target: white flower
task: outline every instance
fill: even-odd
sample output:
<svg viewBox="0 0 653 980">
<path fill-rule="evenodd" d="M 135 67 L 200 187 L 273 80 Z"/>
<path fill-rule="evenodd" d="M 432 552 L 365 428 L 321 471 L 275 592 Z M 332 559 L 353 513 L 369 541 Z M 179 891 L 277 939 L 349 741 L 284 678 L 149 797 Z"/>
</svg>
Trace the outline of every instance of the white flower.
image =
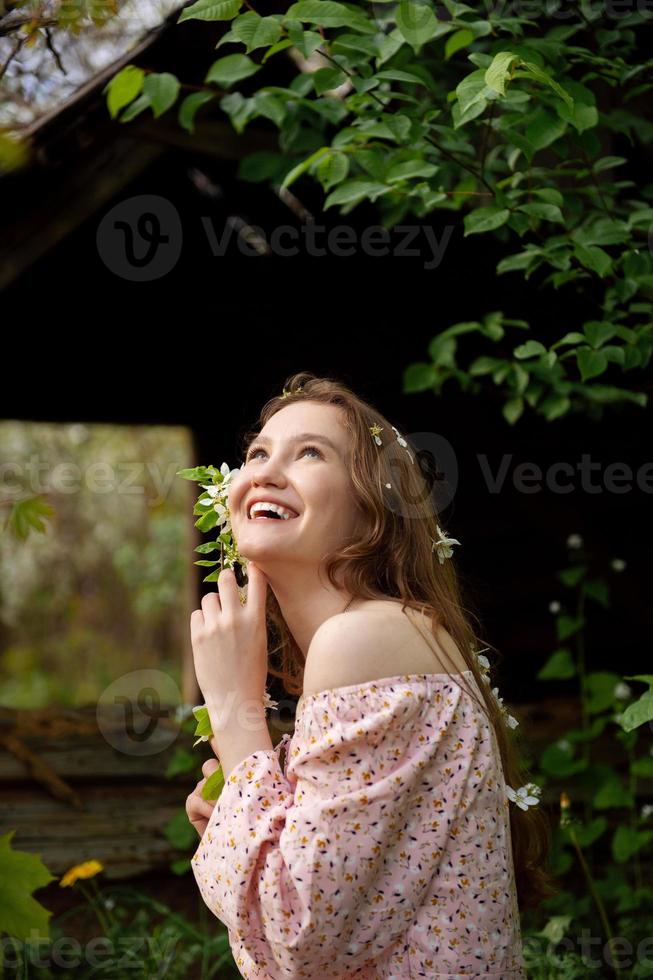
<svg viewBox="0 0 653 980">
<path fill-rule="evenodd" d="M 514 717 L 507 712 L 507 709 L 503 702 L 503 698 L 498 695 L 498 687 L 494 687 L 491 692 L 494 696 L 496 701 L 502 712 L 507 725 L 513 729 L 519 726 L 519 722 Z M 487 660 L 487 657 L 482 659 Z"/>
<path fill-rule="evenodd" d="M 561 606 L 560 601 L 554 600 L 550 602 L 548 607 L 550 612 L 553 614 L 560 612 Z"/>
<path fill-rule="evenodd" d="M 404 438 L 394 426 L 391 427 L 395 433 L 399 445 L 406 449 L 406 451 L 410 458 L 412 463 L 414 463 L 414 459 L 409 449 L 408 448 L 408 444 Z"/>
<path fill-rule="evenodd" d="M 265 708 L 273 708 L 278 706 L 279 702 L 271 699 L 269 694 L 266 689 L 263 698 L 263 703 Z"/>
<path fill-rule="evenodd" d="M 448 538 L 441 528 L 436 524 L 438 536 L 438 540 L 432 539 L 432 550 L 436 551 L 440 564 L 443 564 L 446 558 L 450 558 L 453 554 L 452 545 L 460 545 L 461 543 L 456 539 Z"/>
<path fill-rule="evenodd" d="M 649 804 L 642 805 L 641 814 L 642 819 L 648 819 L 653 813 L 653 805 Z"/>
<path fill-rule="evenodd" d="M 386 488 L 391 488 L 391 483 L 387 483 L 385 484 Z"/>
<path fill-rule="evenodd" d="M 570 534 L 567 539 L 567 546 L 572 549 L 577 549 L 581 547 L 583 542 L 581 535 L 576 533 Z"/>
<path fill-rule="evenodd" d="M 629 685 L 624 682 L 619 682 L 615 687 L 613 693 L 614 697 L 621 699 L 626 699 L 632 696 L 632 690 Z"/>
<path fill-rule="evenodd" d="M 621 572 L 625 570 L 626 566 L 626 562 L 622 559 L 618 558 L 614 558 L 611 562 L 611 566 L 613 570 L 617 572 Z"/>
<path fill-rule="evenodd" d="M 490 663 L 487 657 L 483 656 L 482 653 L 476 652 L 476 656 L 483 680 L 487 683 L 491 683 L 489 674 L 490 670 Z M 487 646 L 484 650 L 488 650 Z"/>
<path fill-rule="evenodd" d="M 529 806 L 533 806 L 539 803 L 539 797 L 542 788 L 531 782 L 529 782 L 515 791 L 512 787 L 506 785 L 506 795 L 509 800 L 515 803 L 522 809 L 527 810 Z"/>
<path fill-rule="evenodd" d="M 405 439 L 401 435 L 397 429 L 393 426 L 391 426 L 396 435 L 397 441 L 402 447 L 407 448 L 407 443 Z"/>
</svg>

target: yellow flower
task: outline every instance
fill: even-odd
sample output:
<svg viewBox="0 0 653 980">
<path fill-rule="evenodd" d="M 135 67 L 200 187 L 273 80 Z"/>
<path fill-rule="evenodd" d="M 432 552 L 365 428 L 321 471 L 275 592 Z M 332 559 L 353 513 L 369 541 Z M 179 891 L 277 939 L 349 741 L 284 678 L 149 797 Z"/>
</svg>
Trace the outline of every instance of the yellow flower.
<svg viewBox="0 0 653 980">
<path fill-rule="evenodd" d="M 74 866 L 63 875 L 59 883 L 60 887 L 65 887 L 73 884 L 79 879 L 89 879 L 105 869 L 99 861 L 93 859 Z"/>
</svg>

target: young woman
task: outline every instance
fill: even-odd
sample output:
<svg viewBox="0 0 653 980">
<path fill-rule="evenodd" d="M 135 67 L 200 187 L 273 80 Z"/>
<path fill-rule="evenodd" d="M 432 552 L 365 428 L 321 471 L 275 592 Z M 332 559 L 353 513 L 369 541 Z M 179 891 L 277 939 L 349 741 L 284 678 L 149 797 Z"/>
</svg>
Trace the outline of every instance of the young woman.
<svg viewBox="0 0 653 980">
<path fill-rule="evenodd" d="M 537 807 L 514 805 L 514 789 L 527 782 L 507 728 L 506 710 L 493 692 L 463 609 L 451 558 L 453 541 L 444 537 L 413 450 L 389 421 L 342 383 L 303 372 L 288 379 L 283 393 L 263 406 L 258 433 L 249 437 L 243 465 L 231 482 L 229 509 L 238 550 L 248 561 L 247 603 L 241 604 L 234 572 L 226 568 L 190 620 L 196 671 L 211 716 L 217 758 L 203 764 L 205 779 L 220 763 L 226 784 L 216 805 L 201 799 L 202 779 L 187 800 L 187 813 L 202 838 L 191 865 L 208 908 L 227 926 L 234 960 L 244 978 L 328 978 L 479 977 L 512 980 L 525 977 L 518 910 L 534 906 L 554 891 L 545 867 L 549 840 L 548 825 Z M 283 768 L 268 733 L 263 698 L 268 672 L 282 679 L 289 694 L 301 695 Z M 268 628 L 276 634 L 281 670 L 269 666 Z"/>
</svg>

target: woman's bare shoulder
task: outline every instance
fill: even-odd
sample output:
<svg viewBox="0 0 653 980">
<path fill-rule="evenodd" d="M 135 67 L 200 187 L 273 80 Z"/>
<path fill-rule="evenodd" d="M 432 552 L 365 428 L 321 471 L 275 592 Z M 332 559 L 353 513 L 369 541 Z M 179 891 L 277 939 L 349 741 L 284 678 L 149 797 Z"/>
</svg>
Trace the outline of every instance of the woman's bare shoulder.
<svg viewBox="0 0 653 980">
<path fill-rule="evenodd" d="M 320 626 L 313 638 L 306 658 L 302 693 L 309 694 L 330 688 L 369 682 L 387 677 L 415 673 L 454 673 L 468 668 L 451 635 L 438 625 L 436 641 L 431 630 L 429 617 L 420 614 L 418 610 L 407 609 L 402 612 L 401 603 L 390 600 L 370 600 L 355 608 L 331 617 Z"/>
</svg>

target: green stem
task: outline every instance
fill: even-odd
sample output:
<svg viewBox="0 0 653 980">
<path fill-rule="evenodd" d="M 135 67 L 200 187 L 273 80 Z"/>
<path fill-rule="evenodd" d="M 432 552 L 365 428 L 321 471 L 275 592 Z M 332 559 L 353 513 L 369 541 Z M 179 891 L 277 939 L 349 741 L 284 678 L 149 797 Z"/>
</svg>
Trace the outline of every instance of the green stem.
<svg viewBox="0 0 653 980">
<path fill-rule="evenodd" d="M 584 623 L 577 633 L 577 666 L 579 679 L 582 719 L 581 726 L 583 733 L 587 734 L 589 726 L 587 703 L 587 678 L 585 648 Z M 579 620 L 583 620 L 585 600 L 584 587 L 584 575 L 580 585 L 576 615 Z M 582 755 L 587 767 L 590 757 L 590 750 L 589 739 L 584 738 Z M 589 822 L 591 818 L 591 802 L 586 798 L 583 802 L 585 823 Z"/>
<path fill-rule="evenodd" d="M 111 932 L 110 924 L 106 918 L 101 907 L 101 900 L 97 901 L 91 892 L 87 889 L 85 885 L 79 882 L 79 887 L 91 906 L 97 917 L 105 936 L 110 936 Z"/>
<path fill-rule="evenodd" d="M 638 832 L 637 821 L 637 799 L 636 795 L 637 787 L 637 777 L 632 771 L 632 766 L 635 759 L 632 745 L 628 742 L 625 742 L 628 759 L 629 771 L 629 790 L 634 802 L 634 806 L 630 813 L 630 824 L 634 834 Z M 634 856 L 635 860 L 634 865 L 635 889 L 642 889 L 644 886 L 640 852 L 636 851 Z"/>
<path fill-rule="evenodd" d="M 575 849 L 589 888 L 591 894 L 597 908 L 600 919 L 608 939 L 608 946 L 611 952 L 614 939 L 604 905 L 600 895 L 597 890 L 593 879 L 581 849 L 576 838 L 573 827 L 568 827 L 569 835 Z M 616 977 L 620 978 L 621 974 L 617 966 L 612 961 L 610 965 L 614 972 Z"/>
</svg>

